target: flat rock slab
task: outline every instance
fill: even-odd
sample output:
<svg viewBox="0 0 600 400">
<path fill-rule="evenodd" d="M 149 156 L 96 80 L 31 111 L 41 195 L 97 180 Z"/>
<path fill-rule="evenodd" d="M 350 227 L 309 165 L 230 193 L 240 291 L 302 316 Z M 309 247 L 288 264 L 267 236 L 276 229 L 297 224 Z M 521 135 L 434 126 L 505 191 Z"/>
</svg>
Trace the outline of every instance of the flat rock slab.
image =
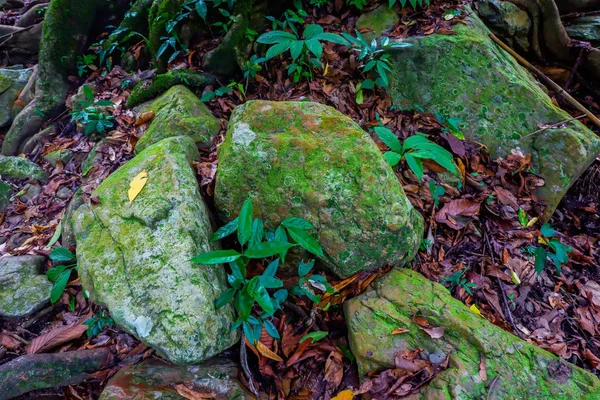
<svg viewBox="0 0 600 400">
<path fill-rule="evenodd" d="M 392 51 L 393 72 L 390 76 L 390 91 L 395 104 L 411 108 L 417 105 L 428 112 L 439 113 L 445 118 L 458 118 L 464 121 L 459 125 L 467 140 L 484 144 L 493 157 L 504 157 L 517 150 L 532 155 L 534 171 L 545 180 L 545 184 L 536 190 L 538 197 L 547 204 L 545 216 L 549 217 L 554 211 L 564 194 L 575 181 L 593 162 L 600 151 L 600 138 L 578 121 L 572 120 L 555 128 L 538 131 L 543 127 L 572 119 L 568 113 L 554 105 L 540 84 L 508 54 L 494 43 L 488 36 L 490 32 L 476 15 L 472 14 L 465 20 L 467 25 L 455 25 L 456 35 L 437 34 L 406 40 L 414 45 Z"/>
<path fill-rule="evenodd" d="M 410 261 L 414 255 L 423 234 L 423 219 L 408 200 L 394 173 L 369 135 L 350 119 L 333 108 L 316 103 L 297 102 L 250 101 L 234 109 L 225 141 L 219 148 L 219 166 L 216 177 L 215 200 L 218 210 L 225 219 L 232 219 L 237 216 L 242 205 L 249 195 L 253 200 L 255 217 L 261 217 L 269 228 L 275 228 L 285 217 L 299 217 L 310 221 L 315 227 L 325 254 L 321 261 L 339 277 L 347 277 L 358 271 L 378 268 L 389 264 L 400 265 Z"/>
<path fill-rule="evenodd" d="M 35 163 L 25 158 L 13 156 L 6 156 L 0 155 L 0 176 L 5 178 L 24 179 L 44 180 L 47 176 L 46 172 L 39 166 Z"/>
<path fill-rule="evenodd" d="M 135 365 L 124 367 L 109 381 L 100 397 L 100 400 L 127 400 L 131 399 L 144 400 L 175 400 L 190 399 L 179 393 L 185 393 L 186 388 L 199 394 L 197 398 L 201 398 L 221 400 L 250 400 L 255 399 L 237 379 L 239 372 L 236 364 L 230 360 L 219 358 L 215 358 L 205 362 L 198 366 L 173 366 L 158 360 L 151 359 Z"/>
<path fill-rule="evenodd" d="M 191 162 L 200 158 L 194 142 L 191 138 L 182 136 L 166 139 L 149 147 L 109 176 L 93 193 L 94 203 L 80 206 L 73 215 L 80 278 L 92 301 L 107 307 L 116 323 L 173 362 L 180 364 L 193 364 L 206 360 L 236 343 L 239 339 L 239 331 L 229 331 L 235 317 L 233 308 L 229 305 L 217 310 L 214 303 L 226 288 L 226 276 L 222 265 L 208 266 L 194 264 L 189 261 L 194 255 L 218 249 L 217 245 L 209 241 L 212 231 L 207 208 L 202 198 Z M 141 171 L 148 171 L 147 183 L 132 203 L 128 197 L 129 184 Z"/>
<path fill-rule="evenodd" d="M 42 271 L 45 258 L 41 256 L 23 255 L 25 256 L 7 256 L 0 258 L 0 316 L 5 317 L 14 318 L 27 316 L 45 305 L 49 303 L 52 284 Z"/>
<path fill-rule="evenodd" d="M 420 348 L 430 362 L 437 363 L 449 356 L 449 366 L 424 387 L 414 399 L 436 399 L 440 400 L 461 399 L 600 399 L 600 380 L 593 374 L 573 365 L 538 347 L 522 340 L 492 324 L 452 297 L 446 288 L 409 269 L 393 270 L 373 283 L 370 290 L 344 304 L 350 347 L 357 361 L 360 375 L 364 378 L 369 371 L 395 368 L 395 357 L 397 353 Z M 441 337 L 435 339 L 413 322 L 416 316 L 423 318 L 434 328 L 444 328 Z M 407 329 L 406 333 L 392 334 L 395 329 Z M 482 379 L 482 364 L 488 379 Z"/>
</svg>

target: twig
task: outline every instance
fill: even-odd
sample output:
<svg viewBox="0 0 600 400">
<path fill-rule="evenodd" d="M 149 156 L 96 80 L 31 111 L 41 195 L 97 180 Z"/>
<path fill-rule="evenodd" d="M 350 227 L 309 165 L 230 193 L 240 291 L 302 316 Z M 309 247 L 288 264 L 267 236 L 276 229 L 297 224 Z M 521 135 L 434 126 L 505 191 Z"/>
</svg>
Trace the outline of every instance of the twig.
<svg viewBox="0 0 600 400">
<path fill-rule="evenodd" d="M 578 110 L 585 114 L 597 127 L 600 127 L 600 119 L 599 119 L 561 87 L 549 78 L 542 72 L 518 54 L 493 34 L 491 32 L 489 36 L 493 41 L 517 60 L 522 65 L 537 75 L 539 79 L 540 79 Z"/>
<path fill-rule="evenodd" d="M 508 317 L 512 327 L 516 334 L 523 340 L 525 340 L 525 338 L 517 327 L 509 305 L 504 286 L 500 279 L 496 277 L 498 285 L 500 286 L 501 291 L 504 304 L 506 308 L 507 314 Z"/>
<path fill-rule="evenodd" d="M 586 115 L 581 115 L 579 116 L 570 118 L 566 120 L 555 123 L 547 126 L 543 128 L 539 129 L 524 136 L 520 138 L 522 139 L 528 137 L 546 130 L 551 129 L 563 124 L 567 123 L 571 121 L 580 119 L 584 117 L 586 117 Z"/>
<path fill-rule="evenodd" d="M 241 343 L 240 352 L 240 361 L 245 375 L 247 379 L 249 384 L 249 388 L 254 395 L 258 398 L 260 398 L 259 394 L 254 384 L 251 371 L 248 364 L 246 344 L 246 338 L 244 333 L 242 329 Z"/>
<path fill-rule="evenodd" d="M 6 37 L 8 37 L 9 38 L 5 40 L 0 43 L 0 47 L 2 46 L 13 38 L 15 34 L 18 34 L 31 29 L 36 25 L 32 25 L 32 26 L 21 28 L 10 33 L 5 34 L 1 36 L 0 35 L 0 39 L 2 39 Z"/>
<path fill-rule="evenodd" d="M 488 393 L 486 397 L 486 400 L 489 400 L 493 394 L 495 389 L 496 384 L 500 377 L 500 375 L 496 375 L 492 381 L 489 388 Z"/>
<path fill-rule="evenodd" d="M 570 72 L 568 79 L 564 86 L 564 90 L 567 91 L 569 90 L 570 86 L 582 59 L 584 51 L 584 48 L 580 48 L 580 50 L 578 56 L 574 65 Z"/>
</svg>

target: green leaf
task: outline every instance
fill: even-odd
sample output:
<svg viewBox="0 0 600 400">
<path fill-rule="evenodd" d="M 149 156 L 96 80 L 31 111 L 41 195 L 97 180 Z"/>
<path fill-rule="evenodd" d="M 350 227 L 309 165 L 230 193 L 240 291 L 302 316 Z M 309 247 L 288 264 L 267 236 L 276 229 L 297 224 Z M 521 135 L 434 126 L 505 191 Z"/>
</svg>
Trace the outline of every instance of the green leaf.
<svg viewBox="0 0 600 400">
<path fill-rule="evenodd" d="M 534 253 L 535 259 L 534 264 L 536 273 L 539 275 L 542 271 L 544 269 L 547 256 L 547 252 L 542 246 L 536 248 Z"/>
<path fill-rule="evenodd" d="M 206 0 L 196 0 L 195 5 L 195 9 L 199 16 L 204 20 L 206 20 L 207 12 L 207 7 L 205 1 Z"/>
<path fill-rule="evenodd" d="M 409 167 L 415 174 L 419 180 L 421 180 L 423 176 L 424 173 L 422 161 L 420 159 L 413 157 L 412 153 L 406 153 L 405 158 Z"/>
<path fill-rule="evenodd" d="M 292 218 L 287 218 L 282 221 L 281 223 L 284 227 L 301 229 L 306 230 L 312 229 L 314 228 L 312 224 L 308 221 L 304 219 L 291 217 Z"/>
<path fill-rule="evenodd" d="M 252 232 L 252 219 L 253 209 L 251 199 L 248 198 L 244 203 L 240 211 L 238 219 L 238 229 L 237 234 L 239 242 L 243 246 L 250 239 Z"/>
<path fill-rule="evenodd" d="M 290 45 L 290 52 L 291 56 L 294 61 L 300 56 L 304 47 L 304 41 L 292 41 Z"/>
<path fill-rule="evenodd" d="M 258 218 L 257 218 L 253 221 L 252 226 L 252 233 L 249 242 L 249 247 L 251 247 L 263 241 L 264 236 L 264 226 L 262 221 Z"/>
<path fill-rule="evenodd" d="M 245 281 L 246 275 L 246 266 L 247 262 L 243 261 L 248 259 L 246 257 L 242 257 L 232 262 L 229 263 L 230 267 L 235 278 L 241 281 Z"/>
<path fill-rule="evenodd" d="M 288 291 L 285 289 L 280 289 L 273 294 L 273 297 L 276 302 L 281 305 L 287 298 L 288 296 Z"/>
<path fill-rule="evenodd" d="M 321 34 L 324 32 L 322 27 L 320 25 L 316 24 L 308 24 L 305 29 L 303 33 L 303 38 L 306 39 L 310 39 L 319 34 Z"/>
<path fill-rule="evenodd" d="M 312 339 L 312 343 L 318 342 L 324 338 L 328 335 L 328 332 L 322 331 L 315 331 L 303 336 L 300 340 L 300 343 L 304 342 L 305 340 Z"/>
<path fill-rule="evenodd" d="M 528 218 L 526 212 L 521 208 L 519 208 L 518 213 L 518 220 L 521 225 L 521 226 L 526 227 L 528 223 Z"/>
<path fill-rule="evenodd" d="M 61 262 L 68 261 L 75 261 L 76 259 L 75 255 L 70 251 L 66 248 L 61 246 L 51 250 L 53 251 L 49 254 L 49 258 L 53 261 L 57 261 Z"/>
<path fill-rule="evenodd" d="M 261 285 L 268 289 L 274 289 L 283 287 L 283 282 L 277 278 L 263 275 L 261 275 L 259 279 Z"/>
<path fill-rule="evenodd" d="M 385 153 L 384 152 L 384 157 L 388 163 L 391 167 L 395 167 L 400 161 L 402 157 L 400 154 L 393 151 L 389 151 Z"/>
<path fill-rule="evenodd" d="M 322 40 L 342 45 L 350 45 L 349 40 L 348 42 L 345 38 L 333 33 L 320 33 L 313 37 L 312 39 L 318 40 Z"/>
<path fill-rule="evenodd" d="M 275 309 L 266 288 L 260 285 L 253 295 L 254 298 L 259 305 L 266 313 L 270 314 L 274 313 Z"/>
<path fill-rule="evenodd" d="M 308 251 L 319 256 L 323 256 L 323 251 L 321 246 L 316 239 L 306 232 L 306 231 L 294 228 L 287 228 L 287 230 L 292 239 L 296 241 L 299 245 Z"/>
<path fill-rule="evenodd" d="M 94 94 L 92 88 L 86 84 L 84 84 L 83 87 L 84 95 L 87 101 L 92 102 L 93 102 L 94 98 Z"/>
<path fill-rule="evenodd" d="M 100 100 L 95 103 L 96 106 L 105 107 L 110 107 L 115 105 L 116 104 L 108 100 Z"/>
<path fill-rule="evenodd" d="M 212 241 L 216 241 L 223 238 L 228 236 L 237 230 L 238 226 L 238 218 L 235 218 L 235 219 L 231 221 L 217 230 L 211 237 L 210 240 Z"/>
<path fill-rule="evenodd" d="M 250 324 L 244 321 L 243 326 L 243 331 L 249 342 L 255 345 L 259 338 L 255 336 L 254 330 Z"/>
<path fill-rule="evenodd" d="M 265 59 L 268 60 L 281 54 L 288 50 L 294 42 L 290 41 L 286 42 L 284 42 L 271 46 L 267 51 L 266 56 L 265 54 Z"/>
<path fill-rule="evenodd" d="M 265 320 L 263 321 L 264 327 L 265 329 L 270 336 L 275 339 L 281 339 L 277 329 L 273 323 L 269 320 Z"/>
<path fill-rule="evenodd" d="M 274 276 L 277 271 L 279 264 L 279 258 L 277 258 L 269 264 L 263 273 L 263 276 L 272 277 Z"/>
<path fill-rule="evenodd" d="M 258 37 L 257 40 L 258 43 L 267 44 L 280 44 L 278 43 L 293 41 L 299 39 L 293 34 L 285 31 L 277 30 L 275 31 L 267 32 Z"/>
<path fill-rule="evenodd" d="M 563 264 L 569 261 L 568 253 L 574 250 L 570 247 L 565 245 L 557 239 L 550 239 L 547 244 L 554 250 L 556 254 L 556 258 L 559 262 Z"/>
<path fill-rule="evenodd" d="M 59 239 L 62 233 L 62 220 L 57 226 L 57 227 L 53 235 L 50 240 L 46 246 L 46 248 L 51 248 Z"/>
<path fill-rule="evenodd" d="M 71 274 L 71 268 L 63 271 L 55 282 L 51 290 L 50 297 L 52 305 L 59 300 L 67 285 Z"/>
<path fill-rule="evenodd" d="M 299 264 L 298 269 L 298 277 L 302 277 L 306 275 L 311 271 L 314 266 L 315 262 L 315 260 L 311 260 L 307 263 L 305 263 L 303 259 Z"/>
<path fill-rule="evenodd" d="M 47 271 L 46 270 L 46 275 L 49 280 L 54 283 L 58 278 L 65 270 L 67 267 L 67 265 L 59 265 L 59 266 L 52 268 Z"/>
<path fill-rule="evenodd" d="M 215 305 L 216 309 L 219 309 L 231 302 L 235 295 L 237 291 L 235 288 L 229 288 L 220 294 L 222 295 L 216 300 Z"/>
<path fill-rule="evenodd" d="M 279 254 L 286 251 L 290 248 L 296 245 L 286 242 L 272 241 L 270 242 L 266 242 L 260 243 L 252 247 L 245 251 L 244 255 L 249 258 L 264 258 Z"/>
<path fill-rule="evenodd" d="M 195 263 L 208 265 L 226 263 L 234 261 L 241 257 L 240 253 L 234 250 L 218 250 L 214 251 L 205 253 L 195 256 L 190 261 Z"/>
<path fill-rule="evenodd" d="M 254 304 L 254 300 L 247 291 L 247 288 L 244 288 L 236 293 L 234 301 L 234 306 L 237 311 L 240 315 L 243 321 L 247 321 L 250 316 Z"/>
<path fill-rule="evenodd" d="M 387 146 L 393 151 L 397 153 L 402 153 L 402 146 L 397 136 L 389 129 L 382 126 L 378 126 L 373 129 L 383 143 Z"/>
<path fill-rule="evenodd" d="M 542 235 L 545 237 L 549 238 L 555 236 L 555 231 L 551 226 L 550 224 L 546 223 L 541 227 L 541 229 L 540 230 Z"/>
<path fill-rule="evenodd" d="M 309 51 L 313 53 L 317 59 L 320 59 L 323 51 L 321 43 L 317 40 L 315 39 L 305 40 L 306 45 L 309 50 Z"/>
</svg>

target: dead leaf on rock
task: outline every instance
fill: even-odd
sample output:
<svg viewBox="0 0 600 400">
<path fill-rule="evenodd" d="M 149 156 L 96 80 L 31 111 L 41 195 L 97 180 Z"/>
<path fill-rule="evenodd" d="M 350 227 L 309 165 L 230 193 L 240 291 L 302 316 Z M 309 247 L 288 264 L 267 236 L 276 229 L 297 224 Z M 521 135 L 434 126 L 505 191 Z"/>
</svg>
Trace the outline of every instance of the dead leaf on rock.
<svg viewBox="0 0 600 400">
<path fill-rule="evenodd" d="M 148 172 L 145 170 L 143 170 L 131 181 L 130 186 L 128 193 L 128 197 L 131 204 L 142 190 L 146 184 L 148 177 Z"/>
<path fill-rule="evenodd" d="M 178 394 L 188 400 L 195 400 L 216 399 L 216 393 L 212 392 L 200 392 L 190 389 L 183 384 L 179 384 L 175 386 Z"/>
<path fill-rule="evenodd" d="M 409 332 L 409 330 L 404 328 L 396 328 L 390 333 L 393 335 L 395 335 Z"/>
<path fill-rule="evenodd" d="M 141 114 L 136 121 L 135 120 L 134 126 L 138 126 L 146 123 L 153 120 L 155 116 L 155 115 L 154 111 L 148 111 Z"/>
</svg>

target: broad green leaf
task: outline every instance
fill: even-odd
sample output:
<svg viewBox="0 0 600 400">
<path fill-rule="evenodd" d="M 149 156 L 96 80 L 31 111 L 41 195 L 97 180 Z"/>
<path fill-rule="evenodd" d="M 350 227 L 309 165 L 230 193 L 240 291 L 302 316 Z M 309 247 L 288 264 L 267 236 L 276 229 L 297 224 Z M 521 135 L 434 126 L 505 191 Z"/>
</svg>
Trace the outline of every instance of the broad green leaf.
<svg viewBox="0 0 600 400">
<path fill-rule="evenodd" d="M 54 283 L 58 278 L 65 270 L 67 267 L 67 265 L 61 265 L 56 267 L 52 268 L 47 271 L 46 270 L 46 275 L 49 280 Z"/>
<path fill-rule="evenodd" d="M 298 270 L 298 277 L 302 277 L 306 275 L 311 271 L 314 266 L 315 262 L 315 260 L 311 260 L 307 263 L 303 260 L 299 263 Z"/>
<path fill-rule="evenodd" d="M 241 257 L 240 253 L 234 250 L 218 250 L 214 251 L 205 253 L 195 256 L 190 261 L 195 263 L 208 265 L 226 263 L 234 261 Z"/>
<path fill-rule="evenodd" d="M 50 297 L 52 305 L 59 300 L 67 285 L 71 274 L 71 269 L 65 269 L 56 280 L 51 290 Z"/>
<path fill-rule="evenodd" d="M 268 60 L 283 53 L 289 49 L 290 49 L 292 43 L 296 42 L 294 41 L 286 41 L 288 42 L 284 42 L 276 44 L 270 47 L 267 51 L 266 56 L 265 54 L 265 59 Z"/>
<path fill-rule="evenodd" d="M 243 246 L 250 239 L 252 232 L 252 219 L 253 209 L 251 200 L 248 198 L 244 203 L 240 211 L 238 219 L 238 229 L 237 234 L 239 242 Z"/>
<path fill-rule="evenodd" d="M 246 337 L 251 344 L 255 345 L 256 343 L 259 339 L 259 337 L 255 337 L 254 329 L 252 327 L 249 323 L 245 322 L 243 324 L 243 330 Z"/>
<path fill-rule="evenodd" d="M 244 281 L 246 277 L 246 270 L 247 260 L 249 260 L 245 257 L 240 257 L 234 261 L 229 263 L 231 269 L 234 276 L 241 281 Z"/>
<path fill-rule="evenodd" d="M 311 38 L 317 40 L 321 40 L 330 42 L 342 45 L 350 45 L 350 44 L 345 38 L 333 33 L 321 33 Z"/>
<path fill-rule="evenodd" d="M 323 251 L 321 246 L 316 239 L 306 232 L 306 231 L 294 228 L 287 228 L 287 230 L 292 239 L 296 241 L 299 245 L 308 251 L 319 256 L 323 256 Z"/>
<path fill-rule="evenodd" d="M 518 220 L 521 225 L 521 226 L 526 227 L 528 222 L 528 218 L 526 212 L 521 208 L 519 208 L 518 213 Z"/>
<path fill-rule="evenodd" d="M 312 224 L 308 221 L 304 219 L 300 218 L 291 217 L 283 220 L 281 223 L 284 227 L 288 227 L 306 230 L 312 229 L 314 228 Z"/>
<path fill-rule="evenodd" d="M 301 55 L 303 47 L 304 47 L 304 41 L 292 41 L 290 45 L 290 52 L 291 56 L 294 61 Z"/>
<path fill-rule="evenodd" d="M 204 20 L 206 20 L 207 12 L 207 8 L 205 0 L 196 0 L 195 5 L 196 12 L 197 12 L 200 17 Z"/>
<path fill-rule="evenodd" d="M 319 34 L 321 34 L 324 32 L 322 27 L 320 25 L 316 24 L 311 24 L 307 25 L 303 33 L 303 38 L 306 39 L 310 39 Z"/>
<path fill-rule="evenodd" d="M 363 71 L 364 73 L 368 72 L 376 66 L 377 62 L 376 60 L 371 60 L 364 66 Z"/>
<path fill-rule="evenodd" d="M 49 258 L 53 261 L 57 261 L 61 262 L 68 261 L 75 261 L 76 259 L 75 255 L 70 251 L 66 248 L 61 246 L 52 250 L 50 254 L 49 253 Z"/>
<path fill-rule="evenodd" d="M 391 167 L 395 167 L 400 161 L 402 157 L 400 154 L 393 151 L 389 151 L 385 153 L 384 152 L 384 157 L 387 161 L 388 163 Z"/>
<path fill-rule="evenodd" d="M 322 331 L 315 331 L 305 335 L 300 339 L 300 343 L 304 342 L 305 340 L 312 339 L 312 343 L 318 342 L 324 338 L 328 335 L 328 332 Z"/>
<path fill-rule="evenodd" d="M 270 336 L 275 339 L 281 339 L 277 329 L 273 323 L 269 320 L 265 320 L 263 321 L 264 327 L 265 329 Z"/>
<path fill-rule="evenodd" d="M 264 235 L 264 228 L 262 220 L 261 221 L 258 217 L 253 221 L 252 226 L 252 233 L 249 242 L 248 246 L 251 247 L 263 241 Z"/>
<path fill-rule="evenodd" d="M 287 243 L 288 241 L 288 237 L 283 226 L 280 225 L 275 231 L 275 237 L 274 241 L 277 241 Z M 287 255 L 287 250 L 280 253 L 280 257 L 282 261 L 282 263 L 284 263 L 286 255 Z"/>
<path fill-rule="evenodd" d="M 299 39 L 293 34 L 285 31 L 277 30 L 275 31 L 267 32 L 258 37 L 257 40 L 258 43 L 267 44 L 278 44 L 284 42 L 293 41 Z"/>
<path fill-rule="evenodd" d="M 266 288 L 262 286 L 256 290 L 253 296 L 256 301 L 259 305 L 266 313 L 270 314 L 274 313 L 275 309 Z"/>
<path fill-rule="evenodd" d="M 397 136 L 389 129 L 382 126 L 378 126 L 373 129 L 383 143 L 387 146 L 393 151 L 397 153 L 402 153 L 402 146 Z"/>
<path fill-rule="evenodd" d="M 100 100 L 95 103 L 96 106 L 105 107 L 110 107 L 115 105 L 116 104 L 108 100 Z"/>
<path fill-rule="evenodd" d="M 92 102 L 94 101 L 94 94 L 93 90 L 89 85 L 85 84 L 84 83 L 83 88 L 84 95 L 87 101 Z"/>
<path fill-rule="evenodd" d="M 252 247 L 245 251 L 244 255 L 249 258 L 264 258 L 280 254 L 286 251 L 290 248 L 296 245 L 286 242 L 272 241 L 270 242 L 266 242 L 260 243 Z"/>
<path fill-rule="evenodd" d="M 321 58 L 323 50 L 321 44 L 318 40 L 314 39 L 310 39 L 305 41 L 306 45 L 311 53 L 313 53 L 316 58 L 319 59 Z"/>
<path fill-rule="evenodd" d="M 534 254 L 535 258 L 534 262 L 535 270 L 537 274 L 540 274 L 544 268 L 547 256 L 547 252 L 542 246 L 536 248 Z"/>
<path fill-rule="evenodd" d="M 215 305 L 216 308 L 219 309 L 231 302 L 233 298 L 236 293 L 236 289 L 232 288 L 229 288 L 223 292 L 222 293 L 220 297 L 216 300 Z"/>
<path fill-rule="evenodd" d="M 407 153 L 406 155 L 405 153 L 405 158 L 409 167 L 415 174 L 419 180 L 421 180 L 423 176 L 424 173 L 422 161 L 420 159 L 413 157 L 412 153 Z"/>
<path fill-rule="evenodd" d="M 46 246 L 46 248 L 51 248 L 59 239 L 62 233 L 62 221 L 60 221 L 53 235 L 50 240 Z"/>
<path fill-rule="evenodd" d="M 217 230 L 211 237 L 210 240 L 212 241 L 216 241 L 223 238 L 228 236 L 237 230 L 238 226 L 238 218 L 235 218 L 235 219 L 231 221 Z"/>
<path fill-rule="evenodd" d="M 555 235 L 555 231 L 551 226 L 550 224 L 546 223 L 545 223 L 541 228 L 540 230 L 542 235 L 545 237 L 549 238 L 554 236 Z"/>
<path fill-rule="evenodd" d="M 288 291 L 285 289 L 280 289 L 273 294 L 273 297 L 276 302 L 281 305 L 287 298 L 288 296 Z"/>
<path fill-rule="evenodd" d="M 259 279 L 261 285 L 268 289 L 274 289 L 283 287 L 283 282 L 277 278 L 263 275 L 261 275 Z"/>
<path fill-rule="evenodd" d="M 242 320 L 247 321 L 250 316 L 252 309 L 253 304 L 254 306 L 254 300 L 249 294 L 245 288 L 236 293 L 234 302 L 235 310 L 239 313 Z"/>
<path fill-rule="evenodd" d="M 274 276 L 277 271 L 279 264 L 279 258 L 277 258 L 269 264 L 263 273 L 263 276 L 272 277 Z"/>
<path fill-rule="evenodd" d="M 569 259 L 568 253 L 574 250 L 570 247 L 565 245 L 557 239 L 550 239 L 547 244 L 555 251 L 556 255 L 556 259 L 562 264 L 567 263 Z"/>
</svg>

